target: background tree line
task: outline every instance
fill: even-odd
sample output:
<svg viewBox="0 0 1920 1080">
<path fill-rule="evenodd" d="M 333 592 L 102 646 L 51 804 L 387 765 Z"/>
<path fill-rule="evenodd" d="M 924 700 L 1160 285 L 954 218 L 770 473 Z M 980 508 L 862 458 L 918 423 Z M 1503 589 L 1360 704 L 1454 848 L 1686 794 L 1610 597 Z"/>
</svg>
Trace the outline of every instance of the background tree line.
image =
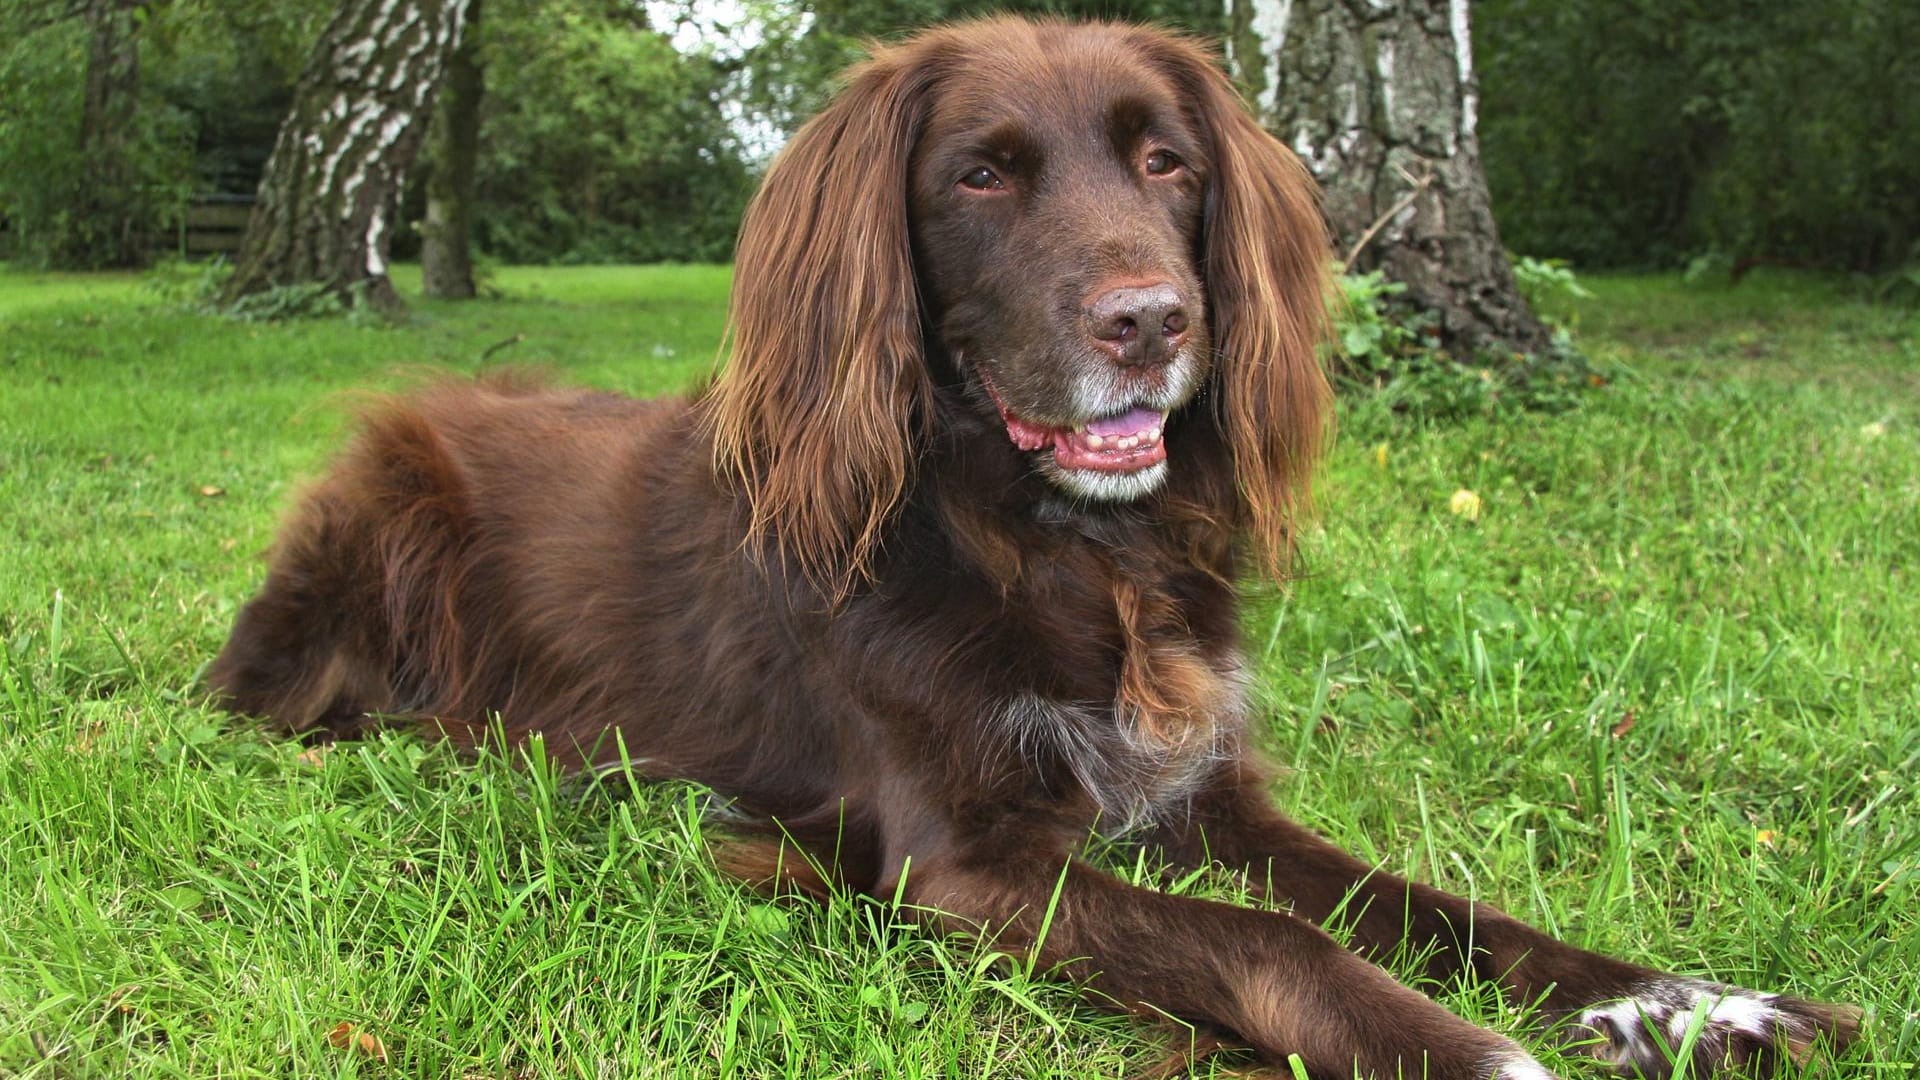
<svg viewBox="0 0 1920 1080">
<path fill-rule="evenodd" d="M 1483 101 L 1482 152 L 1503 235 L 1514 250 L 1567 257 L 1592 266 L 1665 264 L 1702 253 L 1851 269 L 1881 269 L 1920 260 L 1920 52 L 1920 4 L 1902 0 L 1478 0 L 1473 5 Z"/>
<path fill-rule="evenodd" d="M 1708 253 L 1741 260 L 1874 270 L 1912 263 L 1920 250 L 1920 61 L 1907 44 L 1920 37 L 1920 5 L 1902 0 L 1479 0 L 1473 6 L 1482 156 L 1504 242 L 1515 251 L 1570 257 L 1586 266 L 1668 265 Z M 763 32 L 751 47 L 675 51 L 672 6 L 616 0 L 487 0 L 474 43 L 486 73 L 475 165 L 472 237 L 486 256 L 509 262 L 624 262 L 724 259 L 771 133 L 787 132 L 815 108 L 862 39 L 992 9 L 1152 18 L 1216 36 L 1227 31 L 1227 8 L 1156 1 L 815 0 L 803 7 L 766 3 L 745 9 Z M 63 268 L 129 265 L 169 248 L 173 230 L 196 192 L 252 193 L 303 66 L 335 6 L 328 0 L 0 0 L 0 213 L 12 259 Z M 402 225 L 423 220 L 428 167 L 411 176 Z M 396 254 L 411 254 L 418 232 L 403 226 L 393 235 Z"/>
<path fill-rule="evenodd" d="M 14 260 L 69 269 L 132 265 L 171 248 L 175 228 L 196 193 L 253 194 L 314 44 L 337 7 L 331 0 L 89 0 L 41 5 L 39 0 L 0 0 L 0 213 Z M 676 54 L 666 35 L 649 29 L 644 8 L 619 0 L 490 0 L 474 28 L 486 77 L 475 171 L 474 240 L 487 255 L 508 262 L 718 261 L 729 257 L 736 221 L 752 184 L 751 155 L 739 145 L 723 99 L 731 71 L 710 57 Z M 138 52 L 138 84 L 126 95 L 128 141 L 113 206 L 93 206 L 80 188 L 98 161 L 98 147 L 82 137 L 89 88 L 81 77 L 100 37 L 114 33 L 118 19 Z M 401 217 L 407 224 L 421 220 L 428 169 L 414 169 Z M 393 236 L 397 255 L 417 252 L 419 235 L 404 227 Z"/>
</svg>

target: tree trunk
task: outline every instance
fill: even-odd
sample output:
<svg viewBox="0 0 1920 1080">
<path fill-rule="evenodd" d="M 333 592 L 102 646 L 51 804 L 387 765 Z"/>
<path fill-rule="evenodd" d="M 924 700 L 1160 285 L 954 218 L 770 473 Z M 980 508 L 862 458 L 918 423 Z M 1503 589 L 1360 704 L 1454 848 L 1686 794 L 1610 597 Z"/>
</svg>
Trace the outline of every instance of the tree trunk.
<svg viewBox="0 0 1920 1080">
<path fill-rule="evenodd" d="M 471 229 L 481 100 L 484 93 L 484 72 L 478 52 L 482 0 L 469 0 L 463 39 L 450 60 L 426 147 L 429 166 L 422 251 L 423 291 L 429 297 L 464 299 L 476 295 L 470 251 Z"/>
<path fill-rule="evenodd" d="M 1341 256 L 1356 270 L 1382 268 L 1390 279 L 1406 285 L 1405 299 L 1437 316 L 1442 346 L 1462 361 L 1486 353 L 1533 353 L 1545 347 L 1550 336 L 1519 292 L 1495 226 L 1475 133 L 1477 98 L 1471 56 L 1467 0 L 1229 0 L 1229 54 L 1237 73 L 1252 90 L 1261 120 L 1300 155 L 1325 189 L 1325 211 Z"/>
<path fill-rule="evenodd" d="M 72 178 L 77 188 L 71 216 L 51 256 L 56 265 L 88 268 L 137 266 L 145 262 L 145 210 L 130 155 L 138 100 L 139 58 L 136 18 L 145 0 L 87 0 L 84 10 L 89 36 L 80 140 L 81 159 L 88 166 Z"/>
<path fill-rule="evenodd" d="M 228 302 L 275 287 L 317 282 L 351 302 L 362 300 L 380 310 L 395 312 L 404 309 L 386 273 L 391 220 L 407 167 L 419 149 L 448 58 L 458 44 L 468 0 L 343 0 L 296 85 L 294 102 L 267 164 L 234 274 L 223 298 Z"/>
</svg>

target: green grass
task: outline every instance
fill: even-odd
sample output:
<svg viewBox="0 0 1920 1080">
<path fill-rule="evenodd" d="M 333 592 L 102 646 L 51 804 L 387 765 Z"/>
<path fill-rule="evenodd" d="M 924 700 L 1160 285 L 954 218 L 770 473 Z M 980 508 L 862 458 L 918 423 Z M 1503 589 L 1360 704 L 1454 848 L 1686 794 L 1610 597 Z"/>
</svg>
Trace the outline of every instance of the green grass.
<svg viewBox="0 0 1920 1080">
<path fill-rule="evenodd" d="M 537 760 L 460 762 L 442 748 L 395 736 L 317 754 L 231 726 L 201 703 L 194 681 L 261 571 L 258 557 L 293 484 L 323 464 L 349 391 L 405 381 L 395 370 L 511 361 L 642 394 L 684 386 L 709 367 L 723 314 L 724 268 L 501 270 L 498 299 L 463 305 L 420 303 L 406 328 L 238 324 L 172 312 L 131 278 L 0 276 L 0 1076 L 1110 1076 L 1153 1062 L 1179 1031 L 1148 1031 L 965 944 L 931 940 L 882 903 L 770 904 L 719 879 L 704 856 L 696 792 L 558 777 Z M 1920 580 L 1920 318 L 1859 302 L 1842 282 L 1758 274 L 1734 290 L 1648 277 L 1591 280 L 1597 297 L 1565 312 L 1619 377 L 1577 412 L 1419 425 L 1365 401 L 1348 402 L 1298 583 L 1255 604 L 1247 639 L 1261 671 L 1263 740 L 1290 773 L 1276 796 L 1295 815 L 1383 864 L 1492 901 L 1580 943 L 1693 974 L 1869 1006 L 1869 1040 L 1833 1076 L 1911 1077 L 1920 1054 Z M 1474 987 L 1448 990 L 1453 1008 L 1527 1039 L 1517 1009 Z M 378 1037 L 388 1063 L 328 1039 L 341 1023 Z M 1481 496 L 1478 521 L 1448 512 L 1459 488 Z M 1107 852 L 1122 873 L 1145 875 L 1129 851 Z M 1598 1074 L 1541 1046 L 1568 1075 Z"/>
</svg>

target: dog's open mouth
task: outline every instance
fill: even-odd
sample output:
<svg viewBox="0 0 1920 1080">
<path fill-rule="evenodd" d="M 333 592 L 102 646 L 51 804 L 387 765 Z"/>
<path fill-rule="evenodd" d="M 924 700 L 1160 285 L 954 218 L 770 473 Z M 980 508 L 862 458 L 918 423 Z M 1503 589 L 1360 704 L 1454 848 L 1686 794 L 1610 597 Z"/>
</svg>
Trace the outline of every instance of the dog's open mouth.
<svg viewBox="0 0 1920 1080">
<path fill-rule="evenodd" d="M 1052 447 L 1056 466 L 1064 470 L 1106 473 L 1132 473 L 1167 460 L 1163 437 L 1166 414 L 1161 411 L 1137 406 L 1120 415 L 1099 418 L 1073 428 L 1043 426 L 1026 420 L 1013 413 L 988 384 L 1013 442 L 1020 450 L 1037 451 Z"/>
</svg>

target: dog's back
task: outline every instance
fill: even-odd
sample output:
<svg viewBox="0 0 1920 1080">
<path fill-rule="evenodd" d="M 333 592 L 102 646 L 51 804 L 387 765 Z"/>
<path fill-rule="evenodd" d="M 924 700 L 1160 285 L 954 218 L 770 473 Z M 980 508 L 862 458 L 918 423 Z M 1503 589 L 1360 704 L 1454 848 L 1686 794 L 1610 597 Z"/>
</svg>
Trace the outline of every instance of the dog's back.
<svg viewBox="0 0 1920 1080">
<path fill-rule="evenodd" d="M 546 732 L 557 756 L 576 763 L 597 756 L 590 743 L 618 731 L 642 757 L 689 745 L 674 715 L 644 723 L 644 702 L 673 699 L 671 683 L 698 679 L 714 639 L 728 636 L 709 622 L 698 637 L 675 630 L 700 623 L 702 609 L 737 588 L 763 588 L 731 554 L 732 502 L 718 496 L 685 399 L 642 401 L 611 394 L 547 389 L 526 378 L 507 376 L 473 382 L 449 380 L 366 409 L 354 441 L 302 498 L 275 545 L 267 583 L 244 610 L 207 680 L 234 710 L 302 734 L 347 735 L 383 718 L 423 718 L 463 741 L 476 741 L 502 715 L 512 734 Z M 706 684 L 700 694 L 724 708 L 728 687 Z M 719 646 L 751 651 L 747 641 Z"/>
</svg>

